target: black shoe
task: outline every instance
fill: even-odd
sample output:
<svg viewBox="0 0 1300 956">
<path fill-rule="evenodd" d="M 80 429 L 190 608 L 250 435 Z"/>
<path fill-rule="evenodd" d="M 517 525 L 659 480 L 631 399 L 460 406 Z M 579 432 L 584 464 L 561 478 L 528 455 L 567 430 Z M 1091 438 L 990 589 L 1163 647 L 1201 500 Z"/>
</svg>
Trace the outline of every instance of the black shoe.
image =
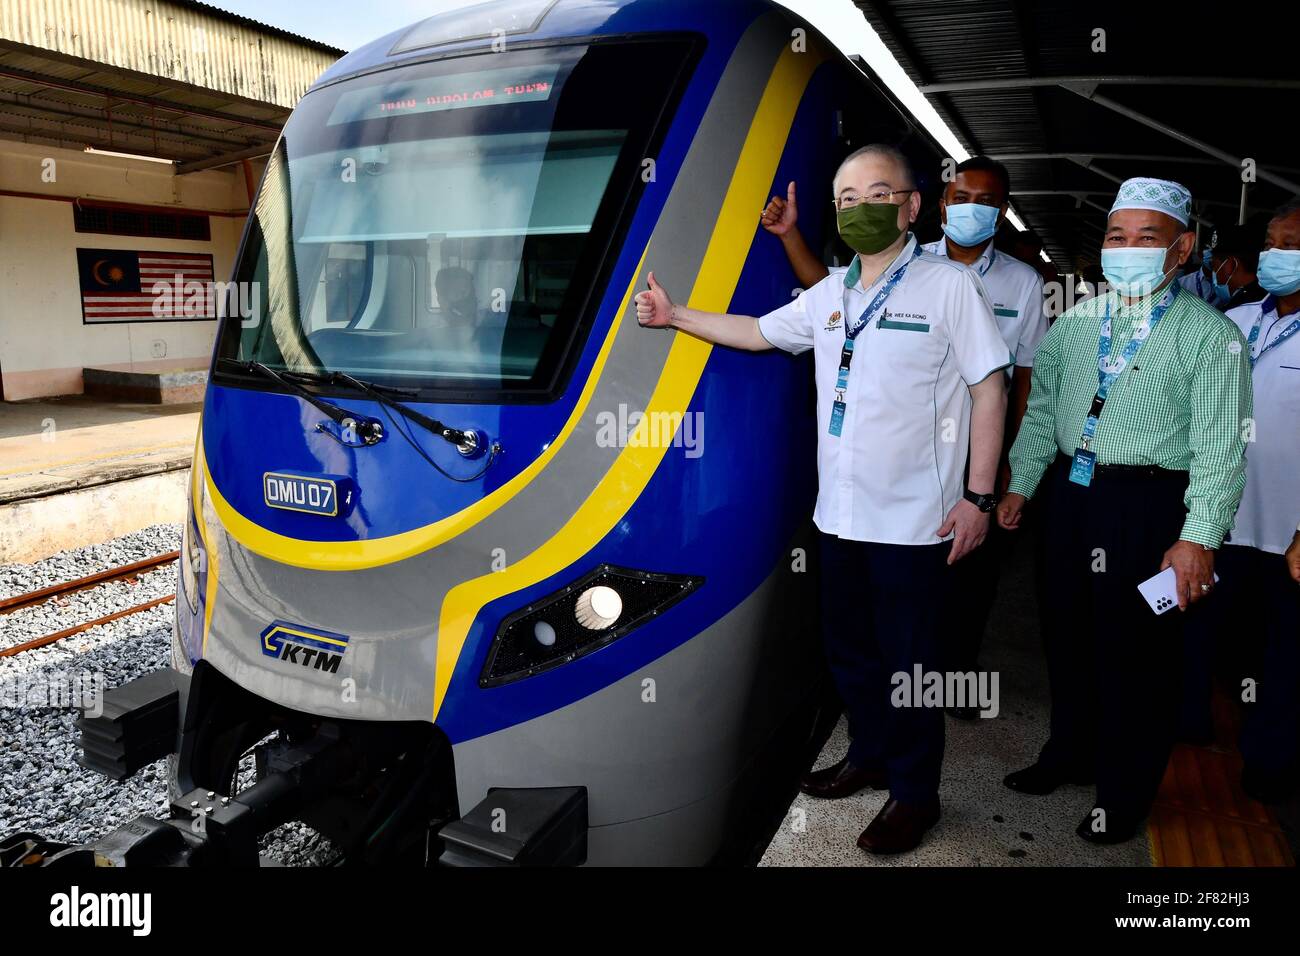
<svg viewBox="0 0 1300 956">
<path fill-rule="evenodd" d="M 800 783 L 800 789 L 804 794 L 823 799 L 842 799 L 869 787 L 873 789 L 888 789 L 887 777 L 883 768 L 860 768 L 850 764 L 847 757 L 830 767 L 805 774 Z"/>
<path fill-rule="evenodd" d="M 977 721 L 980 717 L 980 708 L 971 706 L 952 706 L 944 709 L 947 714 L 955 719 L 965 721 Z"/>
<path fill-rule="evenodd" d="M 1129 841 L 1137 835 L 1139 821 L 1132 821 L 1108 812 L 1104 817 L 1097 817 L 1095 809 L 1082 819 L 1076 829 L 1077 836 L 1094 845 L 1114 845 Z"/>
<path fill-rule="evenodd" d="M 1093 781 L 1077 776 L 1072 776 L 1054 768 L 1046 767 L 1037 762 L 1027 768 L 1007 775 L 1003 782 L 1006 787 L 1015 791 L 1030 795 L 1046 795 L 1051 793 L 1061 785 L 1067 783 L 1085 785 L 1091 784 Z"/>
<path fill-rule="evenodd" d="M 937 799 L 925 804 L 909 804 L 890 798 L 859 837 L 856 844 L 863 850 L 877 855 L 904 853 L 919 847 L 926 832 L 941 818 L 941 808 Z"/>
</svg>

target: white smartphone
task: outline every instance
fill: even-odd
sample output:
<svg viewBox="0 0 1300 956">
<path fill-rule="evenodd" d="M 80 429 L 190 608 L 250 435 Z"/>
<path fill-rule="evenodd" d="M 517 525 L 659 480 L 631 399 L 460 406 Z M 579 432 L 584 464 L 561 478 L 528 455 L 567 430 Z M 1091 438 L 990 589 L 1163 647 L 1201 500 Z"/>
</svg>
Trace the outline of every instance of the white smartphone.
<svg viewBox="0 0 1300 956">
<path fill-rule="evenodd" d="M 1176 588 L 1176 574 L 1173 567 L 1169 567 L 1138 585 L 1138 589 L 1153 611 L 1158 615 L 1178 607 L 1178 598 Z M 1219 581 L 1217 572 L 1214 576 L 1215 583 Z"/>
</svg>

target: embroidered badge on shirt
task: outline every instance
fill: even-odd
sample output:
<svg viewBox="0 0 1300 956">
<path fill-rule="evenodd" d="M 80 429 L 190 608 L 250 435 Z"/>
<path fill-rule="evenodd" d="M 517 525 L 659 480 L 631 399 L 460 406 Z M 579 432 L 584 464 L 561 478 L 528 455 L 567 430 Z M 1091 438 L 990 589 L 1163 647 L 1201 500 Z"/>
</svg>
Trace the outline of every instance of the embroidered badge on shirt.
<svg viewBox="0 0 1300 956">
<path fill-rule="evenodd" d="M 842 318 L 841 312 L 837 310 L 832 313 L 829 317 L 824 330 L 833 330 Z"/>
</svg>

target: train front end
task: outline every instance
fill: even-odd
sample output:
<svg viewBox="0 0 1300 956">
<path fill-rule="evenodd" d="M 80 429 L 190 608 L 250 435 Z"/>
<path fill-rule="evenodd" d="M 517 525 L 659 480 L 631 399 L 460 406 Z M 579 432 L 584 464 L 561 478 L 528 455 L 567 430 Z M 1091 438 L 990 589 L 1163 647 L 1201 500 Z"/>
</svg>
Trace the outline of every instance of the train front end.
<svg viewBox="0 0 1300 956">
<path fill-rule="evenodd" d="M 351 861 L 692 863 L 751 858 L 755 833 L 773 827 L 816 747 L 821 665 L 803 536 L 813 490 L 808 367 L 779 354 L 743 355 L 638 326 L 629 302 L 651 268 L 695 308 L 757 313 L 788 297 L 792 281 L 778 246 L 755 228 L 776 176 L 820 172 L 826 157 L 803 157 L 790 133 L 823 53 L 791 45 L 792 18 L 767 3 L 636 2 L 597 6 L 519 3 L 513 29 L 482 32 L 438 17 L 348 56 L 301 101 L 266 165 L 225 305 L 195 456 L 172 659 L 179 713 L 173 816 L 185 822 L 185 860 L 256 861 L 251 835 L 290 818 L 309 822 Z"/>
</svg>

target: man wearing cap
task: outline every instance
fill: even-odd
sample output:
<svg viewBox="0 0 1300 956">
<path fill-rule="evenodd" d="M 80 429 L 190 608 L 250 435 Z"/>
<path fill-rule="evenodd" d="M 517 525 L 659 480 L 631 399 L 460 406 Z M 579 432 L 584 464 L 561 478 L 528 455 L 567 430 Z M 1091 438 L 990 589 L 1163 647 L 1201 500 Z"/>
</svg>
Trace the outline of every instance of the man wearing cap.
<svg viewBox="0 0 1300 956">
<path fill-rule="evenodd" d="M 1010 456 L 1012 478 L 997 519 L 1008 530 L 1018 527 L 1025 500 L 1038 493 L 1047 504 L 1044 636 L 1052 698 L 1050 736 L 1035 765 L 1007 776 L 1005 785 L 1024 794 L 1047 794 L 1063 783 L 1096 783 L 1095 805 L 1075 831 L 1091 843 L 1119 843 L 1134 836 L 1156 793 L 1174 740 L 1179 709 L 1181 644 L 1186 610 L 1214 588 L 1214 555 L 1232 526 L 1245 482 L 1243 429 L 1251 414 L 1250 366 L 1243 337 L 1220 313 L 1173 281 L 1192 250 L 1189 191 L 1177 183 L 1141 177 L 1123 182 L 1109 216 L 1101 253 L 1101 267 L 1111 289 L 1066 311 L 1039 345 L 1028 409 Z M 1138 592 L 1138 584 L 1171 567 L 1177 609 L 1157 615 Z"/>
<path fill-rule="evenodd" d="M 817 439 L 819 486 L 814 521 L 820 533 L 823 632 L 831 669 L 848 717 L 851 745 L 844 759 L 805 776 L 803 792 L 824 799 L 845 798 L 865 788 L 888 789 L 890 797 L 857 842 L 870 853 L 897 853 L 915 848 L 940 816 L 939 787 L 944 741 L 943 711 L 899 690 L 917 673 L 934 674 L 941 668 L 940 617 L 950 566 L 980 544 L 988 530 L 1006 405 L 1003 369 L 1013 360 L 998 332 L 984 288 L 973 271 L 923 251 L 910 230 L 921 206 L 913 171 L 906 157 L 893 146 L 871 144 L 848 156 L 834 178 L 833 189 L 839 233 L 857 253 L 849 269 L 837 269 L 789 303 L 759 318 L 707 313 L 674 303 L 651 271 L 648 290 L 636 295 L 637 319 L 643 327 L 676 329 L 717 344 L 747 350 L 813 351 L 818 410 Z M 962 481 L 969 447 L 969 478 Z"/>
</svg>

